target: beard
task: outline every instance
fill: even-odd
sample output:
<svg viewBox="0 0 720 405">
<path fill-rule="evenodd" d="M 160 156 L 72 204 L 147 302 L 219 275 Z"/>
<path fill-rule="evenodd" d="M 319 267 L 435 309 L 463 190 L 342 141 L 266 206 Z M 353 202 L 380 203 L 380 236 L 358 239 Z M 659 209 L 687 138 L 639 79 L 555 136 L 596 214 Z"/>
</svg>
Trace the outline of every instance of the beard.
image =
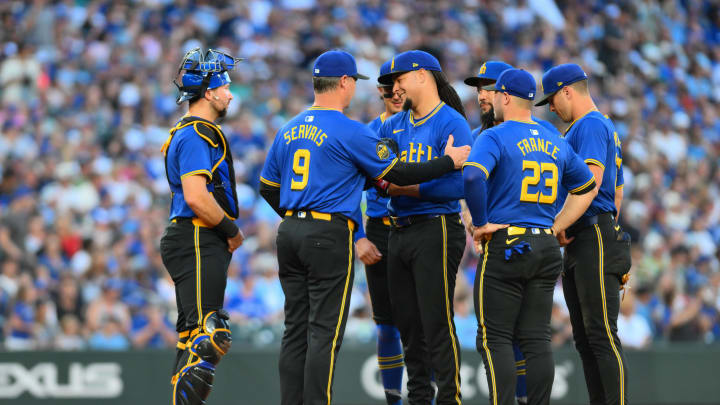
<svg viewBox="0 0 720 405">
<path fill-rule="evenodd" d="M 410 98 L 406 98 L 406 99 L 403 105 L 403 111 L 408 111 L 412 108 L 412 104 L 413 104 Z"/>
<path fill-rule="evenodd" d="M 218 118 L 224 118 L 226 116 L 227 112 L 227 107 L 220 110 L 217 110 L 218 116 Z"/>
<path fill-rule="evenodd" d="M 490 109 L 486 112 L 484 112 L 481 116 L 481 130 L 486 130 L 484 129 L 492 128 L 495 124 L 495 116 L 494 109 L 492 105 L 490 105 Z"/>
</svg>

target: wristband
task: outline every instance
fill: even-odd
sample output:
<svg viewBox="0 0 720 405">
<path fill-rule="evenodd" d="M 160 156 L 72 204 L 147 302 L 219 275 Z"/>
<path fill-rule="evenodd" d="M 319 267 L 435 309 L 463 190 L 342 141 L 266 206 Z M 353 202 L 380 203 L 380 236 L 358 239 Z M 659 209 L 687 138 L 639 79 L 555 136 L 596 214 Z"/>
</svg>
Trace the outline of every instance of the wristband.
<svg viewBox="0 0 720 405">
<path fill-rule="evenodd" d="M 235 223 L 226 216 L 223 216 L 223 219 L 213 228 L 221 233 L 226 237 L 231 238 L 237 235 L 239 231 L 239 229 Z"/>
</svg>

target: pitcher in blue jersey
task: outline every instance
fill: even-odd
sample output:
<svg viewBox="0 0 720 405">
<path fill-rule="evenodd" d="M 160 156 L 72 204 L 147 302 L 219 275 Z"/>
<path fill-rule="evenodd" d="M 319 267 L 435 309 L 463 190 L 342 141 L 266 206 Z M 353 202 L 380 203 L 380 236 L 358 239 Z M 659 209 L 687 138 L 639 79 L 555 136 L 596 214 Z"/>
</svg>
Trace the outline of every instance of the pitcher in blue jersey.
<svg viewBox="0 0 720 405">
<path fill-rule="evenodd" d="M 358 74 L 354 58 L 346 51 L 332 50 L 317 57 L 312 70 L 315 99 L 313 106 L 293 118 L 279 130 L 269 151 L 261 176 L 260 193 L 284 219 L 278 228 L 277 245 L 280 281 L 285 295 L 285 330 L 282 340 L 279 364 L 281 399 L 282 405 L 327 404 L 332 403 L 332 386 L 336 357 L 340 348 L 347 318 L 354 273 L 353 231 L 362 224 L 359 207 L 362 191 L 368 177 L 376 181 L 385 179 L 397 184 L 413 184 L 437 178 L 460 167 L 469 152 L 468 146 L 453 147 L 450 141 L 443 157 L 430 162 L 412 164 L 399 161 L 394 152 L 365 125 L 348 118 L 343 114 L 355 93 L 355 80 L 368 78 Z"/>
<path fill-rule="evenodd" d="M 455 331 L 453 301 L 456 276 L 465 245 L 465 232 L 459 216 L 460 208 L 458 200 L 463 197 L 462 176 L 458 170 L 435 180 L 406 187 L 390 187 L 390 214 L 393 225 L 389 242 L 389 280 L 394 318 L 403 342 L 408 376 L 409 400 L 411 404 L 428 404 L 435 394 L 430 379 L 433 371 L 437 384 L 437 404 L 461 404 L 460 375 L 461 354 Z M 380 137 L 393 138 L 399 146 L 400 160 L 406 162 L 432 162 L 442 154 L 452 138 L 459 145 L 471 144 L 470 131 L 459 98 L 442 71 L 438 60 L 428 53 L 414 50 L 402 53 L 393 58 L 389 73 L 380 77 L 380 83 L 393 84 L 393 91 L 406 95 L 405 110 L 386 120 L 379 132 Z"/>
<path fill-rule="evenodd" d="M 554 376 L 554 364 L 552 356 L 550 323 L 553 289 L 562 268 L 562 260 L 558 242 L 553 235 L 553 231 L 562 231 L 576 220 L 589 205 L 594 195 L 595 185 L 592 174 L 563 139 L 531 120 L 531 108 L 536 90 L 535 81 L 530 73 L 517 69 L 508 69 L 499 76 L 497 82 L 485 88 L 495 92 L 493 102 L 495 120 L 503 123 L 486 130 L 476 141 L 464 170 L 465 197 L 475 228 L 473 237 L 476 243 L 482 243 L 483 259 L 478 265 L 474 287 L 475 309 L 479 324 L 477 346 L 485 364 L 491 405 L 511 405 L 515 403 L 516 369 L 513 342 L 517 342 L 526 361 L 528 404 L 548 404 Z M 555 201 L 560 183 L 572 192 L 562 211 L 556 216 Z"/>
<path fill-rule="evenodd" d="M 566 233 L 558 234 L 561 244 L 566 245 L 563 290 L 570 314 L 576 348 L 581 356 L 591 404 L 627 404 L 627 367 L 617 329 L 620 291 L 627 280 L 631 264 L 629 237 L 616 222 L 622 199 L 623 186 L 621 144 L 611 120 L 599 112 L 588 91 L 588 77 L 579 65 L 565 64 L 551 68 L 543 77 L 545 96 L 537 105 L 549 103 L 550 109 L 564 121 L 570 123 L 565 135 L 567 141 L 593 172 L 599 186 L 598 195 L 584 214 Z"/>
<path fill-rule="evenodd" d="M 379 192 L 374 186 L 366 191 L 367 217 L 366 231 L 367 235 L 365 239 L 359 238 L 356 242 L 357 256 L 365 265 L 367 283 L 373 312 L 373 318 L 377 326 L 377 349 L 378 363 L 387 403 L 391 405 L 400 405 L 402 401 L 401 396 L 404 362 L 399 332 L 395 326 L 391 309 L 390 292 L 388 285 L 388 240 L 390 229 L 390 221 L 387 209 L 389 199 L 386 194 Z M 377 88 L 385 108 L 383 112 L 367 126 L 377 133 L 382 124 L 393 115 L 401 111 L 404 103 L 404 94 L 392 92 L 392 86 L 378 83 Z M 387 61 L 381 66 L 380 76 L 389 72 L 391 61 Z M 365 241 L 369 246 L 365 247 Z"/>
</svg>

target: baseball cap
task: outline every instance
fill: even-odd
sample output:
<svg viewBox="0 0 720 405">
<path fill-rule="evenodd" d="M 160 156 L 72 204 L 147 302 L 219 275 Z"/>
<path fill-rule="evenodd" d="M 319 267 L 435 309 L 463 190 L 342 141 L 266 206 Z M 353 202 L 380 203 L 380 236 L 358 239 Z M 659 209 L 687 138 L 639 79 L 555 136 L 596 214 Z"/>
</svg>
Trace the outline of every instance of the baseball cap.
<svg viewBox="0 0 720 405">
<path fill-rule="evenodd" d="M 479 69 L 477 76 L 469 77 L 464 80 L 464 83 L 469 86 L 477 87 L 481 86 L 484 82 L 491 81 L 496 81 L 502 72 L 508 69 L 512 69 L 514 67 L 502 61 L 486 61 Z"/>
<path fill-rule="evenodd" d="M 388 84 L 380 83 L 379 78 L 390 73 L 391 60 L 388 60 L 382 64 L 380 69 L 377 86 L 380 87 L 385 87 L 392 86 L 392 84 Z"/>
<path fill-rule="evenodd" d="M 358 79 L 366 80 L 370 78 L 358 73 L 357 70 L 356 62 L 353 56 L 347 52 L 340 50 L 331 50 L 320 55 L 316 60 L 313 67 L 313 77 L 340 77 L 346 75 Z"/>
<path fill-rule="evenodd" d="M 442 71 L 439 61 L 432 55 L 426 52 L 418 50 L 411 50 L 399 54 L 392 58 L 390 62 L 390 71 L 378 78 L 378 82 L 384 85 L 389 85 L 393 84 L 393 75 L 401 73 L 423 69 L 431 71 Z"/>
<path fill-rule="evenodd" d="M 563 87 L 579 81 L 588 79 L 587 75 L 580 66 L 576 64 L 569 63 L 556 66 L 547 71 L 543 76 L 542 81 L 544 96 L 534 105 L 540 106 L 548 103 L 550 97 Z"/>
<path fill-rule="evenodd" d="M 486 90 L 506 92 L 517 97 L 529 100 L 533 100 L 536 92 L 536 84 L 535 80 L 531 74 L 524 70 L 512 68 L 502 72 L 495 83 L 482 87 L 482 89 Z"/>
</svg>

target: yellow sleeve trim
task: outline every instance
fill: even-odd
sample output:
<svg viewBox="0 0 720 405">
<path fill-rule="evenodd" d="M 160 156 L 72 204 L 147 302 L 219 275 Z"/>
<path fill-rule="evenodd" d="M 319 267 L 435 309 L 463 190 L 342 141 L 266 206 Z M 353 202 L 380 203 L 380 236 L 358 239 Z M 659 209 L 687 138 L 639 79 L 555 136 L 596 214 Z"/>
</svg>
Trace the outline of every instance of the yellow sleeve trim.
<svg viewBox="0 0 720 405">
<path fill-rule="evenodd" d="M 197 175 L 203 175 L 207 176 L 211 181 L 212 179 L 212 173 L 209 171 L 205 169 L 200 169 L 202 170 L 197 170 L 186 173 L 181 176 L 181 180 L 182 179 L 188 176 Z"/>
<path fill-rule="evenodd" d="M 281 186 L 280 183 L 273 182 L 264 178 L 261 175 L 260 180 L 261 182 L 270 186 L 276 187 L 280 187 Z"/>
<path fill-rule="evenodd" d="M 592 176 L 589 181 L 582 185 L 576 188 L 569 191 L 569 193 L 574 194 L 584 190 L 588 187 L 593 183 L 595 182 L 595 178 L 596 177 Z"/>
<path fill-rule="evenodd" d="M 486 179 L 490 178 L 489 177 L 489 173 L 487 169 L 485 167 L 478 163 L 474 162 L 467 162 L 467 161 L 463 164 L 463 168 L 466 166 L 471 166 L 476 167 L 482 170 L 486 176 Z"/>
<path fill-rule="evenodd" d="M 379 176 L 375 177 L 375 180 L 377 180 L 381 179 L 395 166 L 398 161 L 398 159 L 397 157 L 393 159 L 393 160 L 385 169 Z"/>
<path fill-rule="evenodd" d="M 605 168 L 604 164 L 603 164 L 599 161 L 594 159 L 589 158 L 584 160 L 584 162 L 587 164 L 591 164 L 596 165 L 603 169 L 604 170 Z"/>
<path fill-rule="evenodd" d="M 620 185 L 615 187 L 616 190 L 623 189 L 624 185 L 624 184 Z"/>
</svg>

